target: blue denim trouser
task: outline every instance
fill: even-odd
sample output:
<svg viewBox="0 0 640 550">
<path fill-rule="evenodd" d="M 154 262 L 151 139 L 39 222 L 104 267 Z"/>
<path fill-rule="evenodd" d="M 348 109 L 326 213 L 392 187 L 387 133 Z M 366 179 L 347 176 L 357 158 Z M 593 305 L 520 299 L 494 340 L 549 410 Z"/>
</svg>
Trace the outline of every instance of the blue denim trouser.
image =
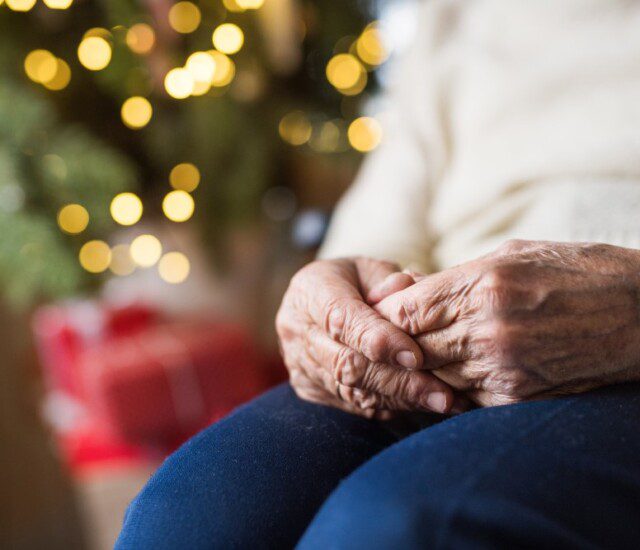
<svg viewBox="0 0 640 550">
<path fill-rule="evenodd" d="M 452 548 L 640 548 L 640 385 L 617 386 L 578 396 L 472 411 L 430 426 L 401 439 L 384 425 L 299 400 L 286 384 L 271 391 L 201 433 L 168 458 L 129 507 L 116 549 L 289 548 L 297 544 L 303 549 Z"/>
</svg>

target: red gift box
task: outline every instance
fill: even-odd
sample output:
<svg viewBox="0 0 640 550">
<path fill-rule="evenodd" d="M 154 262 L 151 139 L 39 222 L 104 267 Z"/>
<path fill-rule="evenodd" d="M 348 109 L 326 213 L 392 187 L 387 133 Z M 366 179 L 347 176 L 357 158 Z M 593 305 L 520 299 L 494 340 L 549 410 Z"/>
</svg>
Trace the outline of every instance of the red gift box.
<svg viewBox="0 0 640 550">
<path fill-rule="evenodd" d="M 129 441 L 168 444 L 184 439 L 221 417 L 237 406 L 269 387 L 271 381 L 255 346 L 245 331 L 239 327 L 225 323 L 207 322 L 174 322 L 151 327 L 128 337 L 122 337 L 87 350 L 80 359 L 89 398 L 93 400 L 120 436 Z"/>
<path fill-rule="evenodd" d="M 46 391 L 44 413 L 53 428 L 61 454 L 73 472 L 80 473 L 96 467 L 136 465 L 141 462 L 156 461 L 188 437 L 237 406 L 286 377 L 282 364 L 271 357 L 263 358 L 249 334 L 239 326 L 227 323 L 197 320 L 167 321 L 153 308 L 139 304 L 122 307 L 114 307 L 91 301 L 76 301 L 42 308 L 35 314 L 33 325 L 44 374 Z"/>
</svg>

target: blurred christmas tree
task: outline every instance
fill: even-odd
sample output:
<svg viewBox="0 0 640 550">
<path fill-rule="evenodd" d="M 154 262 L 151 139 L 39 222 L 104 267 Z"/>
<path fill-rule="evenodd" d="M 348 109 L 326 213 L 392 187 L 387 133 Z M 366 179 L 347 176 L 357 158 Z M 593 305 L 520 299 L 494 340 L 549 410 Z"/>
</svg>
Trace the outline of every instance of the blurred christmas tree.
<svg viewBox="0 0 640 550">
<path fill-rule="evenodd" d="M 107 244 L 118 226 L 134 225 L 143 215 L 178 223 L 191 220 L 202 232 L 204 242 L 220 253 L 224 232 L 233 224 L 250 222 L 260 215 L 260 204 L 269 188 L 292 186 L 291 157 L 299 156 L 332 166 L 355 166 L 360 153 L 376 147 L 381 133 L 375 120 L 357 115 L 363 94 L 373 86 L 373 70 L 387 58 L 376 24 L 371 24 L 371 5 L 353 0 L 336 3 L 329 0 L 204 0 L 197 2 L 158 0 L 43 0 L 0 0 L 0 187 L 0 282 L 10 300 L 18 304 L 60 296 L 101 282 L 95 274 L 111 270 L 119 275 L 131 271 L 121 265 L 138 260 L 126 246 L 116 249 Z M 138 242 L 138 248 L 157 246 L 152 239 Z"/>
</svg>

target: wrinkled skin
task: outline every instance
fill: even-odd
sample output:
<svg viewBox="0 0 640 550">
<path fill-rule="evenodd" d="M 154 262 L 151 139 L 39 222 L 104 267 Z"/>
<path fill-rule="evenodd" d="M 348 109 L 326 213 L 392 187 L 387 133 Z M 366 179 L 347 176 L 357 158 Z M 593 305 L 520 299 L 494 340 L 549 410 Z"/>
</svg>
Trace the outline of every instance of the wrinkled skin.
<svg viewBox="0 0 640 550">
<path fill-rule="evenodd" d="M 399 292 L 390 279 L 372 289 L 377 311 L 418 342 L 424 353 L 424 367 L 480 405 L 489 406 L 580 392 L 608 384 L 640 379 L 640 253 L 634 250 L 599 244 L 509 241 L 493 253 L 474 261 L 428 276 L 413 274 L 416 283 Z"/>
<path fill-rule="evenodd" d="M 369 417 L 387 418 L 392 410 L 431 410 L 446 413 L 454 405 L 453 391 L 443 382 L 422 368 L 423 358 L 419 345 L 407 334 L 382 317 L 364 300 L 372 288 L 385 280 L 384 291 L 391 292 L 405 288 L 415 281 L 409 275 L 397 274 L 399 266 L 386 262 L 360 258 L 313 262 L 302 269 L 292 279 L 276 319 L 282 355 L 289 370 L 291 384 L 300 397 L 310 401 L 332 405 L 353 413 Z"/>
</svg>

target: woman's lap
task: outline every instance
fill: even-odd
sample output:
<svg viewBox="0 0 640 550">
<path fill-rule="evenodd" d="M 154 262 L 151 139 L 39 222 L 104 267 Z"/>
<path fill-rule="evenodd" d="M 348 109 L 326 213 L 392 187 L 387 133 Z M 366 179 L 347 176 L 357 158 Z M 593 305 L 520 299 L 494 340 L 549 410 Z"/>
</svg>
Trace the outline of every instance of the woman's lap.
<svg viewBox="0 0 640 550">
<path fill-rule="evenodd" d="M 287 386 L 275 389 L 199 435 L 169 458 L 130 507 L 119 543 L 121 548 L 216 548 L 245 547 L 284 548 L 292 546 L 330 493 L 301 541 L 301 548 L 489 547 L 504 546 L 621 546 L 640 541 L 640 387 L 620 386 L 581 396 L 473 411 L 426 429 L 399 442 L 381 425 L 298 400 Z"/>
<path fill-rule="evenodd" d="M 282 385 L 258 398 L 197 435 L 168 458 L 129 507 L 116 548 L 284 548 L 294 546 L 322 503 L 340 480 L 369 458 L 398 439 L 375 423 L 331 408 L 315 405 L 298 399 L 288 385 Z"/>
<path fill-rule="evenodd" d="M 313 521 L 299 545 L 301 549 L 324 548 L 497 548 L 638 548 L 640 544 L 640 385 L 613 387 L 578 396 L 478 410 L 456 417 L 410 436 L 377 455 L 357 470 L 333 492 Z"/>
</svg>

